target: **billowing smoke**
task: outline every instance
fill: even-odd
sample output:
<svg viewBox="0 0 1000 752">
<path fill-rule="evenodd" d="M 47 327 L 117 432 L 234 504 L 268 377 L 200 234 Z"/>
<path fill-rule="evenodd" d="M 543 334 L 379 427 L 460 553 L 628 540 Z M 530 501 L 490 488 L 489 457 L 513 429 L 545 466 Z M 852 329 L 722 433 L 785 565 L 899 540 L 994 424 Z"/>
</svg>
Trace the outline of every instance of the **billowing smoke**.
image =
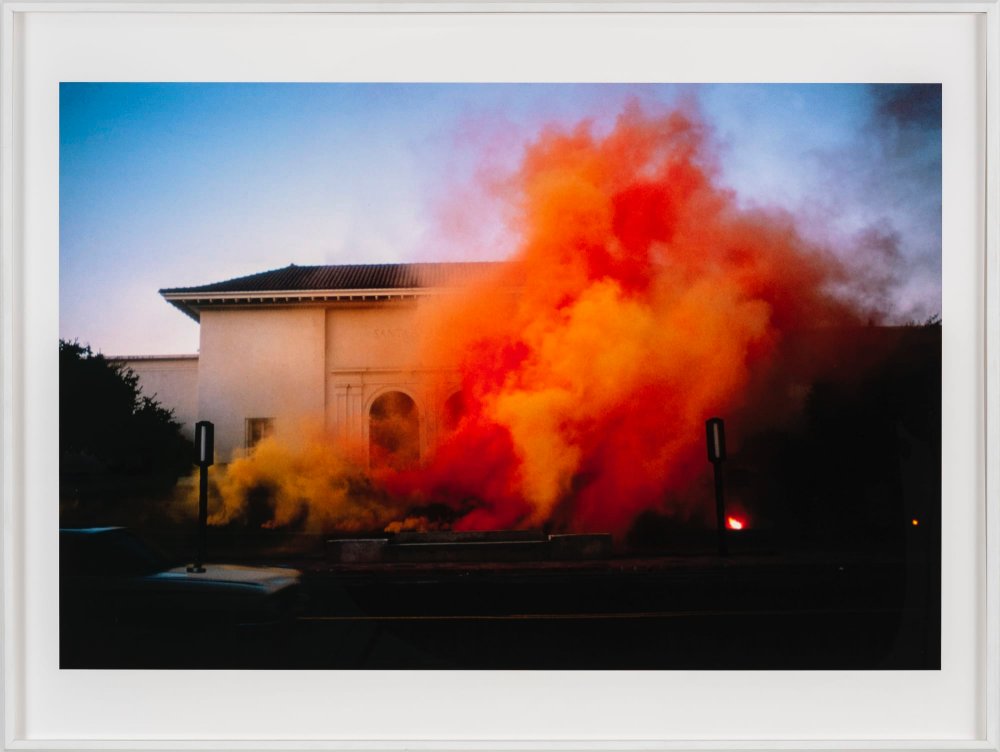
<svg viewBox="0 0 1000 752">
<path fill-rule="evenodd" d="M 403 510 L 374 485 L 359 451 L 327 441 L 318 432 L 300 441 L 284 443 L 273 436 L 264 439 L 255 447 L 252 456 L 233 460 L 215 480 L 217 493 L 223 504 L 209 517 L 209 525 L 224 525 L 237 519 L 266 527 L 358 532 L 379 528 Z"/>
<path fill-rule="evenodd" d="M 460 296 L 443 299 L 432 318 L 436 323 L 422 362 L 457 365 L 462 391 L 449 428 L 417 465 L 407 443 L 406 411 L 394 410 L 394 421 L 371 429 L 385 434 L 386 457 L 373 457 L 370 468 L 346 447 L 321 439 L 293 449 L 267 439 L 250 458 L 231 463 L 218 485 L 223 504 L 213 521 L 221 524 L 247 515 L 256 492 L 270 499 L 270 525 L 345 530 L 447 525 L 460 529 L 543 527 L 554 530 L 623 532 L 647 509 L 697 515 L 705 501 L 704 420 L 718 414 L 760 427 L 786 418 L 801 396 L 781 355 L 783 343 L 799 331 L 841 327 L 870 319 L 880 283 L 892 283 L 892 268 L 859 286 L 835 253 L 806 241 L 787 212 L 739 209 L 732 193 L 720 188 L 710 135 L 693 108 L 651 117 L 635 104 L 622 113 L 610 133 L 599 134 L 586 122 L 570 130 L 549 129 L 528 146 L 518 173 L 503 185 L 522 241 L 507 264 Z M 869 244 L 891 247 L 891 238 L 870 237 Z"/>
</svg>

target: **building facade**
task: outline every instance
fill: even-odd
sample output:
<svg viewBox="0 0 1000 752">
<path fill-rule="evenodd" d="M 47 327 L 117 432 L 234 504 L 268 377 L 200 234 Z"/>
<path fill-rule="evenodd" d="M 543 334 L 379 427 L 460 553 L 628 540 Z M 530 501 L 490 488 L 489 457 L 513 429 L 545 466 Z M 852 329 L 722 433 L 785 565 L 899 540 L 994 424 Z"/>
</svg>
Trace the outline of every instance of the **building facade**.
<svg viewBox="0 0 1000 752">
<path fill-rule="evenodd" d="M 447 364 L 422 362 L 422 343 L 434 299 L 464 287 L 489 274 L 496 264 L 471 262 L 326 266 L 292 266 L 202 286 L 161 290 L 162 297 L 200 324 L 199 355 L 122 358 L 138 374 L 143 391 L 173 410 L 189 435 L 198 419 L 214 422 L 217 461 L 224 462 L 244 454 L 261 438 L 272 433 L 296 435 L 318 426 L 342 439 L 372 448 L 385 438 L 380 427 L 388 419 L 405 433 L 411 461 L 424 455 L 458 410 L 458 377 Z"/>
</svg>

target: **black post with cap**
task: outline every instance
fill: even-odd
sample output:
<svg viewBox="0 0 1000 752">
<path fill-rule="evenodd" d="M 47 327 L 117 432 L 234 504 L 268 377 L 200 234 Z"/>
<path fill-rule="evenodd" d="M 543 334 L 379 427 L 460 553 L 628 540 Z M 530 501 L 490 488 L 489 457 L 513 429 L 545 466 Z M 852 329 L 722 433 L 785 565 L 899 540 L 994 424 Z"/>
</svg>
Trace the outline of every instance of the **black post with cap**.
<svg viewBox="0 0 1000 752">
<path fill-rule="evenodd" d="M 706 438 L 708 457 L 713 466 L 715 491 L 717 526 L 718 552 L 720 556 L 728 556 L 724 489 L 723 482 L 722 465 L 726 457 L 725 432 L 724 420 L 720 418 L 714 417 L 706 420 Z"/>
<path fill-rule="evenodd" d="M 195 458 L 200 470 L 198 528 L 196 558 L 194 564 L 187 567 L 187 572 L 198 573 L 205 573 L 204 562 L 206 554 L 207 521 L 208 511 L 208 469 L 214 462 L 214 424 L 209 421 L 198 421 L 195 426 Z"/>
</svg>

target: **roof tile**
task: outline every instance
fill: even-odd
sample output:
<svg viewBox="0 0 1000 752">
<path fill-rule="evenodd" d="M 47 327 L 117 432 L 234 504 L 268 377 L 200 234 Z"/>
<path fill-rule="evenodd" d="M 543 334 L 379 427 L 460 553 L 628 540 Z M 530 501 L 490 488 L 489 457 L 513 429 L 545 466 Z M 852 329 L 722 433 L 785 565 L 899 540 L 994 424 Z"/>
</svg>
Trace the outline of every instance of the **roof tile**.
<svg viewBox="0 0 1000 752">
<path fill-rule="evenodd" d="M 290 266 L 199 286 L 167 288 L 160 290 L 161 294 L 309 291 L 428 288 L 455 286 L 469 281 L 498 266 L 498 262 L 435 262 L 407 264 L 366 264 L 311 266 Z"/>
</svg>

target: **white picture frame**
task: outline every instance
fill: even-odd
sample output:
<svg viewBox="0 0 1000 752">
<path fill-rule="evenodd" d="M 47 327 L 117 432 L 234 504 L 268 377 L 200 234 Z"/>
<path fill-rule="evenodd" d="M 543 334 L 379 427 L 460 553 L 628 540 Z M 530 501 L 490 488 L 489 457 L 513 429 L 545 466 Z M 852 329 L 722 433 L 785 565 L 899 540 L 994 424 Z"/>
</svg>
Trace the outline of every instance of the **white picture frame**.
<svg viewBox="0 0 1000 752">
<path fill-rule="evenodd" d="M 965 2 L 541 3 L 249 3 L 38 2 L 3 2 L 0 35 L 0 146 L 2 157 L 0 244 L 0 383 L 3 604 L 3 744 L 6 749 L 898 749 L 1000 750 L 1000 283 L 1000 4 L 995 0 Z M 75 54 L 74 80 L 296 80 L 295 71 L 313 70 L 317 80 L 443 80 L 450 70 L 459 79 L 524 80 L 534 74 L 558 80 L 626 80 L 654 60 L 673 67 L 675 80 L 775 80 L 784 54 L 788 80 L 815 80 L 825 69 L 836 80 L 922 80 L 922 64 L 944 66 L 972 54 L 968 102 L 950 112 L 946 85 L 946 128 L 975 136 L 946 146 L 945 195 L 946 248 L 961 248 L 946 266 L 945 304 L 958 313 L 945 317 L 945 389 L 960 408 L 946 420 L 961 511 L 944 510 L 956 558 L 954 601 L 945 598 L 944 620 L 954 604 L 975 639 L 968 645 L 943 629 L 943 672 L 901 672 L 899 676 L 858 677 L 849 672 L 761 677 L 740 672 L 592 672 L 554 675 L 541 672 L 311 672 L 307 678 L 261 672 L 61 672 L 53 685 L 51 628 L 53 572 L 36 537 L 44 499 L 53 486 L 49 465 L 38 451 L 59 412 L 44 396 L 54 383 L 46 343 L 55 323 L 51 292 L 57 281 L 58 222 L 53 222 L 51 130 L 40 136 L 33 123 Z M 365 58 L 362 45 L 344 54 L 310 48 L 314 34 L 350 20 L 360 38 L 382 23 L 400 32 L 388 59 Z M 673 18 L 689 38 L 724 38 L 733 48 L 722 54 L 700 51 L 689 39 L 669 38 L 676 47 L 689 50 L 691 63 L 655 44 Z M 961 686 L 963 694 L 951 718 L 923 689 L 924 683 L 944 693 Z M 612 40 L 608 60 L 582 54 L 587 42 Z M 840 36 L 859 45 L 838 57 L 822 40 Z M 704 710 L 710 701 L 742 720 L 733 722 Z M 500 60 L 513 38 L 526 53 Z M 544 56 L 545 44 L 555 39 L 564 55 Z M 934 49 L 921 44 L 937 34 L 944 40 Z M 963 367 L 948 380 L 949 358 Z M 791 40 L 798 22 L 812 30 Z M 629 33 L 643 35 L 631 54 Z M 967 171 L 950 175 L 948 159 Z M 757 49 L 763 63 L 739 53 Z M 380 697 L 389 713 L 371 709 Z M 970 195 L 953 191 L 956 179 Z M 485 70 L 474 62 L 493 57 Z"/>
</svg>

